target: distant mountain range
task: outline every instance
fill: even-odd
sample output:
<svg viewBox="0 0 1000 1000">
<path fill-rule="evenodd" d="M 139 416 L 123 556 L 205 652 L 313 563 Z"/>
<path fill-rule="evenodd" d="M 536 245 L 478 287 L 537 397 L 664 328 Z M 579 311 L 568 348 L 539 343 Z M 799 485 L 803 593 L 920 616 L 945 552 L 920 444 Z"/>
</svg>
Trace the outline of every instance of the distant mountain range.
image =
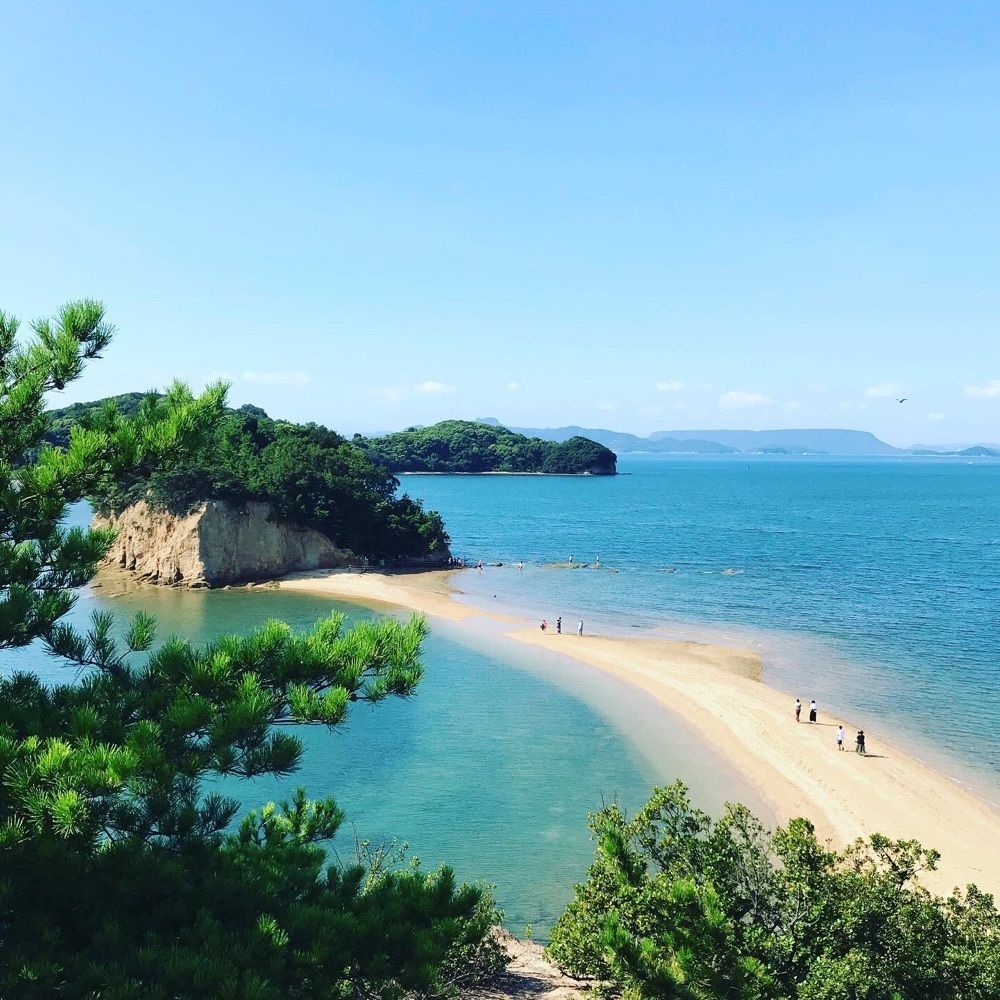
<svg viewBox="0 0 1000 1000">
<path fill-rule="evenodd" d="M 918 445 L 905 449 L 890 445 L 869 432 L 844 429 L 784 429 L 757 431 L 723 429 L 710 430 L 660 431 L 645 437 L 607 429 L 567 426 L 556 428 L 534 428 L 512 427 L 508 429 L 527 436 L 560 442 L 576 436 L 586 437 L 607 447 L 619 454 L 761 454 L 826 455 L 847 457 L 909 455 L 956 455 L 972 457 L 1000 457 L 1000 446 L 976 445 L 969 447 L 930 447 Z M 496 418 L 481 418 L 480 423 L 500 425 Z"/>
</svg>

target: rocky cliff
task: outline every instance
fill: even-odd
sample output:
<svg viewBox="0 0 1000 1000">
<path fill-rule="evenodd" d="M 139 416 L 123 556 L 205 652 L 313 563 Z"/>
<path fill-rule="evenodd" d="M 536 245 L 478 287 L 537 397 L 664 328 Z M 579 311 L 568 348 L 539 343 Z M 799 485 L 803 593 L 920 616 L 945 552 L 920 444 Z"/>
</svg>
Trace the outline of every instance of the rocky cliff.
<svg viewBox="0 0 1000 1000">
<path fill-rule="evenodd" d="M 113 526 L 119 533 L 106 561 L 152 583 L 190 587 L 214 587 L 266 579 L 292 572 L 349 565 L 352 553 L 338 548 L 323 533 L 274 520 L 266 503 L 231 504 L 223 501 L 208 501 L 183 517 L 151 508 L 141 501 L 114 517 L 95 515 L 95 526 Z"/>
</svg>

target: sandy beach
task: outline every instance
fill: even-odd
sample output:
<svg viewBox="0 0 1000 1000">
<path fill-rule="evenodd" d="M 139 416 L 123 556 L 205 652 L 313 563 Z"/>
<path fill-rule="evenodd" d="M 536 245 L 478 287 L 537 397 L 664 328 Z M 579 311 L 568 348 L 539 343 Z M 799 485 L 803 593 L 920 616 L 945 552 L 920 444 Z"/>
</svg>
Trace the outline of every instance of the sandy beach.
<svg viewBox="0 0 1000 1000">
<path fill-rule="evenodd" d="M 972 881 L 985 890 L 1000 894 L 1000 814 L 949 778 L 879 740 L 878 730 L 864 722 L 870 754 L 867 758 L 852 752 L 857 725 L 850 719 L 820 712 L 818 724 L 795 723 L 792 698 L 761 682 L 762 662 L 754 652 L 696 642 L 576 634 L 567 622 L 567 634 L 558 635 L 516 616 L 483 612 L 455 600 L 449 572 L 384 574 L 331 571 L 290 576 L 279 582 L 282 589 L 307 591 L 380 609 L 401 608 L 458 623 L 463 629 L 478 630 L 497 656 L 503 653 L 494 647 L 501 640 L 554 651 L 640 687 L 670 711 L 679 713 L 710 745 L 732 762 L 782 822 L 794 816 L 808 816 L 820 834 L 839 847 L 872 832 L 916 840 L 943 853 L 938 871 L 924 875 L 925 885 L 942 894 Z M 836 727 L 842 722 L 847 732 L 847 751 L 837 752 Z"/>
</svg>

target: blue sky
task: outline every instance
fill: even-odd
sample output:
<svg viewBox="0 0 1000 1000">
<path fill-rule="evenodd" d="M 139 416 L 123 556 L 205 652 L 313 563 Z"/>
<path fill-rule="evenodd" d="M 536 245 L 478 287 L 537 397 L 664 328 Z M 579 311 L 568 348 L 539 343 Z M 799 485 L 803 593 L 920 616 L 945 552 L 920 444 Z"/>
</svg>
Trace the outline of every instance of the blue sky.
<svg viewBox="0 0 1000 1000">
<path fill-rule="evenodd" d="M 321 421 L 343 431 L 389 429 L 450 416 L 494 416 L 516 425 L 584 424 L 636 431 L 715 427 L 843 426 L 871 429 L 896 444 L 1000 439 L 1000 8 L 994 3 L 576 3 L 56 4 L 0 5 L 4 56 L 0 73 L 0 306 L 27 321 L 78 295 L 103 298 L 120 338 L 69 399 L 161 385 L 176 376 L 197 384 L 225 372 L 235 402 L 255 401 L 277 415 Z"/>
</svg>

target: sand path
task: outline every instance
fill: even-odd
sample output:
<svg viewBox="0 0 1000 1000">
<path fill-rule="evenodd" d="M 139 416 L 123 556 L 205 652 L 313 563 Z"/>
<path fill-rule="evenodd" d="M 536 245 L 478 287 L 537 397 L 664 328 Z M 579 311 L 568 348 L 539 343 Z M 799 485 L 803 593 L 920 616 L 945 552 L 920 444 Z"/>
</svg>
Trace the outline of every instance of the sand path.
<svg viewBox="0 0 1000 1000">
<path fill-rule="evenodd" d="M 855 726 L 850 719 L 820 713 L 819 724 L 795 723 L 791 698 L 761 682 L 762 661 L 752 652 L 695 642 L 542 632 L 514 616 L 482 612 L 455 600 L 448 573 L 385 574 L 333 572 L 285 577 L 280 588 L 307 591 L 379 608 L 403 608 L 430 616 L 440 616 L 474 631 L 502 658 L 496 644 L 506 641 L 552 650 L 639 686 L 669 710 L 681 714 L 709 744 L 727 757 L 770 805 L 780 822 L 799 815 L 810 817 L 820 834 L 839 847 L 874 831 L 894 837 L 915 839 L 943 853 L 938 871 L 924 876 L 929 889 L 943 893 L 971 881 L 1000 896 L 1000 814 L 947 777 L 898 750 L 880 743 L 877 732 L 865 725 L 870 757 L 853 753 Z M 836 726 L 842 722 L 847 732 L 847 752 L 836 750 Z"/>
</svg>

